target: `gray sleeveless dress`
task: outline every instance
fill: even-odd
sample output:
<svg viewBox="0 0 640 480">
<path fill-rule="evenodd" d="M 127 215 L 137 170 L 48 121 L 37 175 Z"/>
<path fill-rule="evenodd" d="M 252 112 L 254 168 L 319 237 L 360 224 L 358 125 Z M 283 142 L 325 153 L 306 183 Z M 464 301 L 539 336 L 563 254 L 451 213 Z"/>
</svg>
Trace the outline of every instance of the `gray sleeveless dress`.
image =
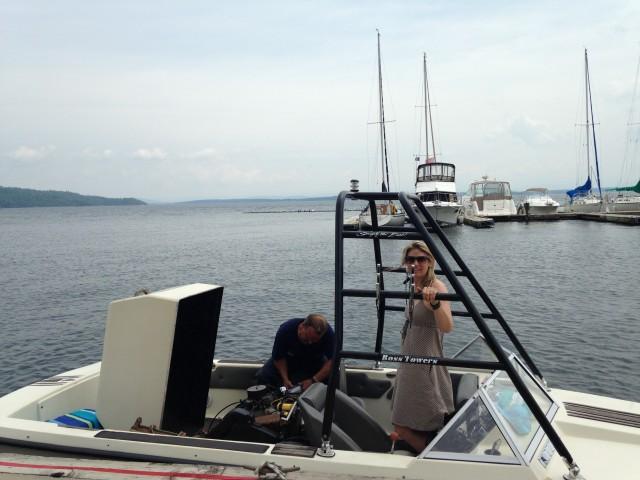
<svg viewBox="0 0 640 480">
<path fill-rule="evenodd" d="M 443 427 L 445 415 L 454 411 L 451 379 L 445 366 L 438 366 L 399 364 L 394 391 L 392 418 L 392 424 L 408 427 L 414 430 L 423 431 L 434 431 Z M 425 306 L 421 300 L 415 300 L 412 321 L 409 325 L 408 307 L 405 311 L 406 322 L 403 328 L 401 354 L 443 357 L 443 333 L 436 328 L 434 313 Z"/>
</svg>

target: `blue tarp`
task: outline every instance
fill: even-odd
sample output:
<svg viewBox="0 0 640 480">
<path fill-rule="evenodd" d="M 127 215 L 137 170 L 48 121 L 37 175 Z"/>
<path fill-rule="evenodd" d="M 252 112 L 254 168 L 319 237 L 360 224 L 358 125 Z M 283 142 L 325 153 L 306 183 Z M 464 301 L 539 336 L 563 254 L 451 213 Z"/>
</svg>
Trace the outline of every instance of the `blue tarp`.
<svg viewBox="0 0 640 480">
<path fill-rule="evenodd" d="M 575 188 L 566 192 L 568 196 L 572 199 L 577 196 L 584 196 L 588 194 L 591 190 L 592 185 L 590 177 L 588 177 L 588 178 L 584 185 Z"/>
</svg>

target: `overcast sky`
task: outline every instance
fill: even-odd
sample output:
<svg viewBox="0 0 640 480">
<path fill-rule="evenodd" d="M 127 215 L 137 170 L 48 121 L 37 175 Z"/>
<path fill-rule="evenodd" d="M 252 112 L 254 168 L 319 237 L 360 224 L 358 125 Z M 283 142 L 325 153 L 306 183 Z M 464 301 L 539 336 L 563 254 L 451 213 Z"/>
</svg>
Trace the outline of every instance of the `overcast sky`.
<svg viewBox="0 0 640 480">
<path fill-rule="evenodd" d="M 586 167 L 580 165 L 584 109 L 584 48 L 588 48 L 596 129 L 603 185 L 617 185 L 622 167 L 629 114 L 640 47 L 640 1 L 574 1 L 299 1 L 62 1 L 1 0 L 0 9 L 0 185 L 165 200 L 267 196 L 332 195 L 347 187 L 350 178 L 360 178 L 362 190 L 379 188 L 377 108 L 376 28 L 381 32 L 386 115 L 392 190 L 413 190 L 415 154 L 423 148 L 421 106 L 422 51 L 427 52 L 437 149 L 441 160 L 456 164 L 459 192 L 483 174 L 510 181 L 515 191 L 529 187 L 570 188 L 586 180 Z"/>
</svg>

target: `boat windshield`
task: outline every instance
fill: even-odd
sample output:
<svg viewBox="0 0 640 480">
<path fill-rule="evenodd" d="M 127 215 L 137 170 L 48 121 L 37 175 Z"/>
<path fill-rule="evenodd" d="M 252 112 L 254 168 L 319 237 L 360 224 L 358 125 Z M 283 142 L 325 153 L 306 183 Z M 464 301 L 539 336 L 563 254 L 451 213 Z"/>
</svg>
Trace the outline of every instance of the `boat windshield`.
<svg viewBox="0 0 640 480">
<path fill-rule="evenodd" d="M 421 456 L 425 458 L 454 459 L 495 463 L 514 463 L 529 462 L 544 436 L 542 429 L 505 371 L 496 371 L 479 389 L 463 408 L 443 429 Z M 551 420 L 558 408 L 547 394 L 542 385 L 537 382 L 516 356 L 512 354 L 510 360 L 545 415 Z M 483 342 L 473 342 L 464 351 L 468 354 L 474 350 L 478 351 Z"/>
<path fill-rule="evenodd" d="M 434 181 L 455 182 L 455 167 L 453 164 L 433 163 L 431 164 L 426 164 L 418 166 L 417 175 L 417 181 Z"/>
</svg>

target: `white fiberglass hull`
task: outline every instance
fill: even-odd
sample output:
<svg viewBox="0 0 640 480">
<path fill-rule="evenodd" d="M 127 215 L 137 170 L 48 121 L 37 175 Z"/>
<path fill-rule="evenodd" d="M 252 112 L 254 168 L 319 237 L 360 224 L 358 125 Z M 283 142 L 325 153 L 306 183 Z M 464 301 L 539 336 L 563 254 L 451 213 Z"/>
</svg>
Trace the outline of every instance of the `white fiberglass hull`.
<svg viewBox="0 0 640 480">
<path fill-rule="evenodd" d="M 383 214 L 377 216 L 378 226 L 404 226 L 405 222 L 405 215 L 401 214 L 387 215 Z M 372 226 L 372 220 L 370 215 L 366 214 L 361 214 L 359 220 L 360 226 Z"/>
<path fill-rule="evenodd" d="M 631 196 L 625 197 L 617 198 L 613 201 L 607 205 L 610 213 L 633 212 L 640 212 L 640 196 Z"/>
<path fill-rule="evenodd" d="M 544 215 L 553 214 L 557 213 L 558 207 L 558 205 L 552 205 L 548 206 L 547 205 L 543 206 L 530 206 L 529 210 L 529 214 L 532 215 Z"/>
<path fill-rule="evenodd" d="M 438 223 L 442 226 L 450 226 L 459 224 L 458 219 L 462 207 L 460 204 L 452 203 L 446 203 L 442 202 L 438 203 L 430 202 L 423 202 L 423 204 L 427 210 Z"/>
<path fill-rule="evenodd" d="M 577 213 L 600 213 L 603 209 L 603 205 L 601 200 L 597 199 L 588 199 L 584 200 L 579 200 L 568 206 L 567 211 Z"/>
<path fill-rule="evenodd" d="M 529 215 L 545 215 L 554 214 L 558 212 L 559 205 L 540 205 L 530 204 L 529 209 Z M 518 208 L 518 214 L 526 214 L 526 210 L 522 204 Z"/>
<path fill-rule="evenodd" d="M 517 212 L 515 204 L 512 199 L 508 199 L 504 200 L 485 200 L 481 209 L 476 201 L 466 201 L 464 207 L 464 212 L 466 216 L 487 217 L 493 217 L 515 215 Z"/>
<path fill-rule="evenodd" d="M 256 467 L 266 462 L 273 462 L 283 469 L 299 467 L 300 471 L 295 478 L 316 478 L 320 475 L 365 475 L 391 479 L 436 479 L 465 480 L 470 478 L 526 480 L 560 478 L 567 470 L 558 453 L 549 453 L 547 441 L 540 441 L 529 462 L 521 465 L 500 462 L 501 456 L 492 460 L 465 461 L 414 457 L 403 452 L 387 453 L 335 450 L 335 456 L 326 458 L 307 448 L 312 455 L 296 455 L 277 451 L 278 444 L 177 436 L 109 429 L 63 428 L 46 420 L 80 407 L 95 408 L 100 380 L 100 362 L 28 386 L 0 398 L 0 447 L 15 445 L 25 448 L 66 453 L 70 456 L 84 457 L 94 455 L 108 458 L 173 463 L 190 463 Z M 559 406 L 553 422 L 572 450 L 586 478 L 603 479 L 628 474 L 628 464 L 640 443 L 640 428 L 633 425 L 640 420 L 640 403 L 562 390 L 549 389 L 549 394 Z M 210 390 L 211 403 L 207 409 L 207 416 L 219 413 L 221 408 L 247 393 L 241 388 L 234 389 L 221 385 Z M 385 394 L 378 398 L 363 398 L 366 409 L 381 420 L 390 418 L 390 401 Z M 355 375 L 364 376 L 375 382 L 389 381 L 395 377 L 394 369 L 350 369 Z M 259 365 L 231 363 L 225 365 L 231 369 L 255 369 Z M 226 374 L 218 376 L 224 382 L 230 379 Z M 621 423 L 617 412 L 625 416 L 625 422 Z M 492 448 L 491 442 L 478 448 Z M 217 363 L 215 368 L 223 368 L 225 363 Z M 607 451 L 605 456 L 592 453 Z M 546 466 L 540 462 L 545 457 Z"/>
</svg>

